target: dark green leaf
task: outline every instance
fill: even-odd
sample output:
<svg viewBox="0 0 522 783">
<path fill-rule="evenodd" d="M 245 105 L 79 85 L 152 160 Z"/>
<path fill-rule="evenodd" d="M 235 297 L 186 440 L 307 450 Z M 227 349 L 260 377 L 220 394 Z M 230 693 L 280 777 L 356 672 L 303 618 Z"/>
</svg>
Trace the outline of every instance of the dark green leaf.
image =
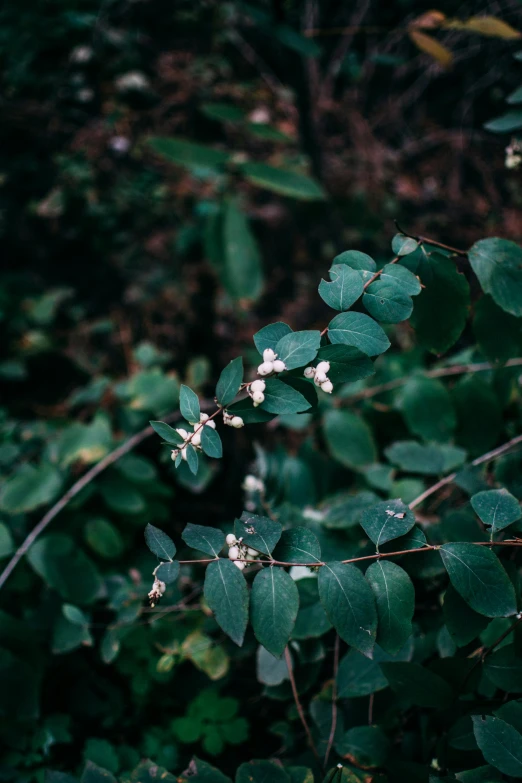
<svg viewBox="0 0 522 783">
<path fill-rule="evenodd" d="M 199 461 L 198 455 L 194 447 L 190 444 L 188 444 L 185 449 L 186 457 L 186 461 L 190 471 L 194 475 L 196 475 L 198 471 Z"/>
<path fill-rule="evenodd" d="M 234 401 L 243 380 L 243 361 L 242 357 L 237 357 L 230 362 L 222 371 L 216 387 L 216 399 L 221 406 L 225 407 Z"/>
<path fill-rule="evenodd" d="M 377 268 L 375 261 L 368 255 L 362 252 L 355 250 L 347 250 L 335 257 L 333 261 L 334 265 L 339 264 L 345 264 L 356 270 L 365 271 L 374 273 Z"/>
<path fill-rule="evenodd" d="M 358 726 L 348 730 L 335 742 L 335 749 L 342 758 L 346 758 L 364 769 L 383 766 L 389 753 L 390 743 L 388 739 L 381 729 L 376 726 Z"/>
<path fill-rule="evenodd" d="M 229 295 L 233 300 L 250 299 L 255 300 L 261 294 L 264 282 L 260 249 L 245 214 L 232 198 L 225 202 L 223 226 L 223 268 L 220 277 L 224 287 Z"/>
<path fill-rule="evenodd" d="M 487 762 L 505 774 L 516 777 L 522 777 L 522 735 L 514 728 L 501 719 L 489 716 L 473 716 L 474 731 L 477 743 Z"/>
<path fill-rule="evenodd" d="M 360 571 L 354 565 L 332 562 L 320 568 L 318 580 L 320 598 L 328 617 L 343 640 L 361 652 L 369 655 L 373 649 L 375 641 L 377 628 L 377 616 L 374 597 L 371 588 Z"/>
<path fill-rule="evenodd" d="M 514 242 L 508 240 L 492 237 L 476 242 L 469 251 L 469 261 L 485 293 L 491 295 L 498 306 L 507 312 L 518 317 L 522 316 L 522 248 Z M 520 114 L 522 124 L 522 110 Z"/>
<path fill-rule="evenodd" d="M 489 361 L 496 362 L 504 362 L 522 352 L 522 320 L 506 312 L 495 304 L 490 296 L 485 295 L 475 304 L 474 313 L 473 330 L 478 344 Z"/>
<path fill-rule="evenodd" d="M 340 661 L 337 678 L 338 697 L 342 699 L 366 696 L 389 687 L 388 683 L 381 670 L 379 663 L 352 648 Z"/>
<path fill-rule="evenodd" d="M 356 348 L 338 344 L 336 345 L 329 345 L 321 347 L 317 356 L 317 362 L 326 361 L 330 362 L 330 369 L 328 373 L 328 377 L 334 385 L 342 383 L 352 382 L 366 378 L 374 374 L 374 365 L 367 355 Z"/>
<path fill-rule="evenodd" d="M 372 463 L 376 460 L 377 454 L 371 431 L 365 421 L 360 417 L 348 411 L 342 410 L 330 410 L 324 416 L 324 433 L 329 450 L 334 458 L 347 467 L 356 469 L 361 468 Z"/>
<path fill-rule="evenodd" d="M 412 621 L 415 605 L 415 593 L 413 585 L 409 576 L 400 566 L 387 560 L 383 560 L 373 563 L 367 570 L 365 576 L 371 587 L 375 596 L 378 619 L 377 641 L 381 648 L 390 654 L 395 654 L 402 648 L 412 632 Z"/>
<path fill-rule="evenodd" d="M 232 561 L 224 558 L 212 562 L 207 566 L 204 585 L 204 595 L 207 602 L 221 628 L 237 645 L 242 646 L 248 620 L 248 611 L 249 597 L 246 583 L 242 574 Z"/>
<path fill-rule="evenodd" d="M 273 551 L 281 536 L 282 532 L 282 528 L 281 524 L 266 517 L 250 514 L 244 511 L 240 520 L 235 520 L 234 530 L 236 537 L 244 539 L 244 544 L 264 554 L 271 556 Z"/>
<path fill-rule="evenodd" d="M 172 560 L 176 552 L 176 548 L 174 543 L 168 535 L 158 528 L 148 523 L 145 529 L 145 540 L 150 551 L 158 557 L 167 560 Z"/>
<path fill-rule="evenodd" d="M 168 160 L 191 169 L 207 169 L 219 170 L 223 168 L 227 163 L 229 159 L 229 153 L 213 149 L 204 145 L 178 138 L 166 138 L 157 137 L 149 139 L 149 144 L 154 151 L 164 157 Z"/>
<path fill-rule="evenodd" d="M 189 547 L 213 556 L 218 557 L 219 553 L 224 546 L 225 542 L 225 537 L 222 531 L 215 528 L 188 523 L 185 528 L 182 534 L 182 539 Z"/>
<path fill-rule="evenodd" d="M 396 323 L 409 319 L 413 309 L 413 304 L 412 300 L 408 294 L 403 292 L 395 283 L 390 284 L 382 280 L 377 280 L 367 288 L 362 301 L 364 306 L 373 317 L 379 321 L 386 323 Z"/>
<path fill-rule="evenodd" d="M 191 424 L 200 423 L 200 406 L 197 394 L 186 385 L 181 385 L 180 394 L 180 408 L 181 414 L 185 420 Z"/>
<path fill-rule="evenodd" d="M 220 458 L 223 456 L 223 452 L 221 439 L 217 431 L 211 427 L 207 426 L 204 426 L 201 431 L 201 445 L 202 449 L 206 455 L 212 458 Z"/>
<path fill-rule="evenodd" d="M 449 706 L 452 700 L 452 692 L 447 682 L 441 677 L 435 674 L 428 669 L 416 663 L 408 662 L 382 662 L 381 668 L 391 688 L 399 695 L 406 698 L 413 704 L 423 707 L 441 708 Z"/>
<path fill-rule="evenodd" d="M 515 644 L 510 644 L 495 651 L 486 657 L 484 663 L 484 670 L 489 679 L 498 687 L 507 692 L 514 693 L 522 693 L 522 658 L 516 653 Z"/>
<path fill-rule="evenodd" d="M 240 108 L 231 104 L 220 102 L 208 102 L 200 105 L 200 111 L 207 117 L 223 122 L 228 122 L 235 123 L 244 121 L 246 117 L 246 113 Z"/>
<path fill-rule="evenodd" d="M 306 331 L 292 332 L 285 335 L 278 341 L 274 349 L 278 358 L 284 362 L 288 370 L 304 366 L 315 359 L 320 346 L 320 332 L 317 330 L 308 330 Z"/>
<path fill-rule="evenodd" d="M 462 783 L 502 783 L 503 778 L 499 771 L 488 765 L 456 773 L 455 778 Z"/>
<path fill-rule="evenodd" d="M 409 379 L 402 391 L 399 401 L 399 406 L 410 432 L 428 441 L 437 441 L 446 442 L 451 436 L 456 426 L 456 417 L 451 397 L 443 383 L 436 379 L 418 377 Z"/>
<path fill-rule="evenodd" d="M 284 562 L 290 562 L 294 563 L 305 562 L 319 562 L 321 559 L 321 551 L 319 542 L 314 533 L 307 528 L 303 527 L 296 527 L 284 531 L 274 551 L 274 559 Z"/>
<path fill-rule="evenodd" d="M 91 761 L 87 761 L 84 768 L 81 778 L 81 783 L 117 783 L 116 779 L 111 772 L 98 766 Z"/>
<path fill-rule="evenodd" d="M 266 380 L 266 385 L 264 393 L 265 397 L 264 401 L 259 407 L 268 412 L 276 414 L 288 414 L 302 412 L 308 410 L 311 406 L 307 400 L 301 393 L 282 381 L 275 378 L 270 378 Z"/>
<path fill-rule="evenodd" d="M 406 236 L 403 234 L 396 234 L 393 238 L 391 243 L 392 251 L 398 256 L 402 256 L 411 254 L 417 249 L 419 245 L 418 241 L 411 237 Z"/>
<path fill-rule="evenodd" d="M 441 546 L 440 551 L 441 555 L 452 584 L 462 597 L 475 611 L 488 617 L 503 617 L 513 615 L 516 611 L 516 601 L 513 586 L 508 576 L 495 553 L 485 547 L 467 543 L 451 543 Z"/>
<path fill-rule="evenodd" d="M 72 539 L 62 534 L 49 534 L 35 541 L 28 553 L 28 561 L 37 574 L 66 601 L 76 605 L 91 604 L 99 595 L 102 588 L 102 581 L 98 572 L 92 561 L 88 558 Z"/>
<path fill-rule="evenodd" d="M 368 356 L 378 355 L 386 351 L 390 346 L 390 341 L 379 324 L 367 315 L 355 312 L 346 312 L 335 316 L 328 326 L 328 337 L 333 344 L 342 344 L 356 347 Z"/>
<path fill-rule="evenodd" d="M 160 421 L 150 421 L 149 423 L 154 430 L 163 440 L 176 446 L 180 446 L 184 443 L 184 439 L 176 432 L 176 430 L 165 423 Z"/>
<path fill-rule="evenodd" d="M 419 280 L 411 271 L 401 264 L 388 264 L 384 266 L 379 279 L 384 283 L 391 285 L 395 285 L 405 294 L 412 296 L 416 296 L 421 293 L 422 288 Z"/>
<path fill-rule="evenodd" d="M 305 201 L 324 200 L 326 195 L 322 187 L 313 179 L 306 175 L 273 167 L 263 163 L 249 162 L 241 165 L 241 174 L 253 184 L 281 195 Z"/>
<path fill-rule="evenodd" d="M 402 470 L 421 475 L 438 475 L 446 473 L 463 464 L 467 453 L 462 449 L 453 446 L 432 444 L 423 445 L 415 441 L 402 441 L 394 443 L 386 449 L 384 453 L 388 459 Z"/>
<path fill-rule="evenodd" d="M 295 622 L 299 606 L 299 598 L 297 588 L 294 581 L 284 569 L 277 567 L 268 567 L 258 573 L 253 582 L 251 597 L 251 620 L 254 633 L 258 641 L 274 656 L 281 657 L 290 638 Z"/>
<path fill-rule="evenodd" d="M 499 489 L 480 492 L 472 496 L 470 501 L 473 508 L 484 524 L 491 529 L 492 534 L 504 529 L 522 517 L 522 512 L 518 500 L 505 489 Z"/>
<path fill-rule="evenodd" d="M 276 414 L 272 414 L 264 410 L 260 407 L 253 407 L 253 403 L 250 397 L 248 397 L 228 406 L 227 411 L 232 415 L 237 415 L 242 418 L 245 424 L 265 423 L 274 419 Z"/>
<path fill-rule="evenodd" d="M 380 545 L 404 535 L 409 532 L 415 523 L 415 517 L 412 511 L 399 499 L 383 501 L 365 510 L 362 516 L 361 525 L 378 550 Z"/>
<path fill-rule="evenodd" d="M 275 347 L 281 338 L 293 332 L 292 330 L 285 322 L 277 322 L 266 326 L 253 335 L 253 339 L 257 349 L 261 355 L 268 348 L 269 348 L 275 351 Z"/>
<path fill-rule="evenodd" d="M 363 281 L 361 276 L 358 271 L 351 269 L 347 264 L 339 264 L 331 267 L 329 271 L 330 278 L 332 282 L 321 280 L 318 291 L 324 302 L 334 309 L 342 311 L 347 310 L 356 302 L 363 292 Z"/>
<path fill-rule="evenodd" d="M 57 469 L 49 464 L 43 462 L 36 466 L 26 463 L 17 469 L 4 483 L 0 492 L 0 509 L 9 514 L 18 514 L 32 511 L 40 506 L 49 504 L 56 498 L 63 486 L 63 477 Z"/>
<path fill-rule="evenodd" d="M 170 584 L 177 581 L 179 574 L 180 567 L 178 561 L 168 561 L 160 564 L 155 571 L 155 574 L 158 579 L 166 584 Z"/>
<path fill-rule="evenodd" d="M 484 128 L 492 132 L 499 133 L 509 133 L 515 130 L 522 128 L 522 110 L 517 109 L 515 110 L 511 110 L 485 123 Z"/>
<path fill-rule="evenodd" d="M 469 451 L 471 455 L 479 455 L 496 445 L 499 436 L 503 428 L 503 421 L 501 408 L 494 390 L 475 374 L 461 380 L 453 387 L 452 394 L 457 414 L 457 442 Z M 476 427 L 478 422 L 482 423 L 480 427 Z"/>
<path fill-rule="evenodd" d="M 485 629 L 488 623 L 488 619 L 483 615 L 476 612 L 469 606 L 451 584 L 447 588 L 444 598 L 443 610 L 445 623 L 452 638 L 459 647 L 463 647 L 478 637 L 481 632 Z"/>
<path fill-rule="evenodd" d="M 274 762 L 266 760 L 254 760 L 249 762 L 241 764 L 237 770 L 235 783 L 289 783 L 289 779 L 282 767 Z"/>
</svg>

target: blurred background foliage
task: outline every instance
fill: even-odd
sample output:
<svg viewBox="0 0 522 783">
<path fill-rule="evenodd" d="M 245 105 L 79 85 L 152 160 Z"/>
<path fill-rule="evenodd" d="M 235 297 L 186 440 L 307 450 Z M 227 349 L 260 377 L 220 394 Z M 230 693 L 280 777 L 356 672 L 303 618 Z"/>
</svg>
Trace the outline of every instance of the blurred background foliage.
<svg viewBox="0 0 522 783">
<path fill-rule="evenodd" d="M 0 475 L 0 556 L 8 558 L 46 510 L 74 480 L 126 438 L 175 409 L 181 381 L 208 397 L 222 366 L 241 351 L 257 365 L 251 335 L 266 323 L 284 319 L 296 329 L 324 327 L 327 308 L 315 294 L 334 254 L 351 247 L 389 261 L 394 218 L 408 230 L 464 248 L 487 234 L 522 240 L 522 184 L 518 170 L 505 167 L 505 149 L 521 124 L 516 95 L 522 74 L 516 30 L 522 28 L 522 8 L 517 0 L 460 4 L 414 0 L 339 2 L 210 2 L 148 0 L 7 0 L 0 10 L 0 232 L 3 258 L 0 285 Z M 226 526 L 243 507 L 242 480 L 254 459 L 284 520 L 302 516 L 302 510 L 361 480 L 350 469 L 375 458 L 375 450 L 407 436 L 434 437 L 421 413 L 389 394 L 361 404 L 376 441 L 358 430 L 359 445 L 333 463 L 316 449 L 306 416 L 248 433 L 224 432 L 225 461 L 204 466 L 196 478 L 182 468 L 176 473 L 154 439 L 146 440 L 85 487 L 38 541 L 2 590 L 0 620 L 1 780 L 42 780 L 46 767 L 78 771 L 86 758 L 117 774 L 148 756 L 172 772 L 185 766 L 194 749 L 231 771 L 244 759 L 297 750 L 302 739 L 285 677 L 258 653 L 256 681 L 253 636 L 238 650 L 222 637 L 206 611 L 166 612 L 158 622 L 144 607 L 152 563 L 141 540 L 147 521 L 179 533 L 187 521 Z M 474 457 L 491 447 L 512 427 L 505 414 L 516 370 L 461 380 L 442 404 L 450 435 Z M 504 359 L 521 354 L 520 327 L 504 321 L 504 338 L 487 345 L 488 324 L 503 314 L 492 304 L 482 307 L 482 350 L 474 346 L 481 326 L 467 327 L 454 350 L 455 361 Z M 437 360 L 416 345 L 411 329 L 404 324 L 393 331 L 393 349 L 379 360 L 372 384 L 388 381 Z M 304 632 L 299 686 L 316 697 L 312 714 L 321 733 L 324 645 Z M 410 500 L 424 487 L 418 476 L 396 477 L 387 466 L 376 465 L 363 486 L 367 505 L 380 491 Z M 334 503 L 328 509 L 323 551 L 353 550 L 354 543 L 342 537 Z M 189 568 L 167 599 L 172 608 L 199 582 Z M 520 495 L 520 475 L 512 461 L 502 468 L 512 491 Z M 472 16 L 492 15 L 507 27 L 493 27 L 462 24 Z M 482 411 L 488 416 L 479 433 L 473 427 Z"/>
</svg>

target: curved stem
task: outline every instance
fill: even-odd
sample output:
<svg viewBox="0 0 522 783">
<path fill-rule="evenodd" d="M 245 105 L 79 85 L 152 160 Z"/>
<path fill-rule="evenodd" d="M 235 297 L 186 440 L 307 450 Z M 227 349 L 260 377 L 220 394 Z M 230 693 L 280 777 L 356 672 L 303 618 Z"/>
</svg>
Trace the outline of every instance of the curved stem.
<svg viewBox="0 0 522 783">
<path fill-rule="evenodd" d="M 322 763 L 313 739 L 302 705 L 300 701 L 293 670 L 293 665 L 289 649 L 287 645 L 284 652 L 285 660 L 287 665 L 292 692 L 294 700 L 299 716 L 307 737 L 309 745 L 316 759 L 322 768 Z"/>
<path fill-rule="evenodd" d="M 330 753 L 334 742 L 337 723 L 338 710 L 337 703 L 337 680 L 339 664 L 340 638 L 338 633 L 336 633 L 334 648 L 333 679 L 332 688 L 332 717 L 331 728 L 324 760 L 324 766 L 327 766 Z"/>
</svg>

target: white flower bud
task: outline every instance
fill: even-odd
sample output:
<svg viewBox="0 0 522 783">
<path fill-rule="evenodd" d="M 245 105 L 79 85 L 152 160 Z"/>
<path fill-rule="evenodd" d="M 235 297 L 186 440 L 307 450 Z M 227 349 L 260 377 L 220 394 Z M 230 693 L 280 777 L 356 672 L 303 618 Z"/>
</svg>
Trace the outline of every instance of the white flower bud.
<svg viewBox="0 0 522 783">
<path fill-rule="evenodd" d="M 314 378 L 316 385 L 320 385 L 328 380 L 326 373 L 322 372 L 323 371 L 316 370 L 315 379 Z"/>
<path fill-rule="evenodd" d="M 234 534 L 232 533 L 231 533 L 226 536 L 226 544 L 230 547 L 234 546 L 237 544 L 237 540 Z"/>
<path fill-rule="evenodd" d="M 315 374 L 315 368 L 310 366 L 311 367 L 306 367 L 303 374 L 305 378 L 310 379 L 314 378 Z"/>
<path fill-rule="evenodd" d="M 274 371 L 277 373 L 280 373 L 286 370 L 286 366 L 284 362 L 278 359 L 273 362 Z"/>
<path fill-rule="evenodd" d="M 320 387 L 324 392 L 328 393 L 332 393 L 333 389 L 333 384 L 328 379 L 326 382 L 322 383 Z"/>
<path fill-rule="evenodd" d="M 234 560 L 239 557 L 239 548 L 234 545 L 230 547 L 228 554 L 229 559 Z"/>
<path fill-rule="evenodd" d="M 257 391 L 253 393 L 252 398 L 255 407 L 256 407 L 261 404 L 264 400 L 265 399 L 265 395 L 261 391 Z"/>
<path fill-rule="evenodd" d="M 185 429 L 181 428 L 177 428 L 176 431 L 180 437 L 182 437 L 185 441 L 188 437 L 188 433 Z"/>
<path fill-rule="evenodd" d="M 234 565 L 240 570 L 244 570 L 245 566 L 246 568 L 246 563 L 244 562 L 238 561 L 234 561 Z"/>
<path fill-rule="evenodd" d="M 266 385 L 265 381 L 261 380 L 262 379 L 258 379 L 253 381 L 250 385 L 250 390 L 252 393 L 257 392 L 264 392 Z"/>
<path fill-rule="evenodd" d="M 264 361 L 258 368 L 258 374 L 264 376 L 268 375 L 272 373 L 274 369 L 273 362 L 271 361 Z"/>
<path fill-rule="evenodd" d="M 265 363 L 268 362 L 273 362 L 276 358 L 277 354 L 270 348 L 268 348 L 263 351 L 263 360 Z"/>
<path fill-rule="evenodd" d="M 242 418 L 239 416 L 234 416 L 231 421 L 230 425 L 235 428 L 241 428 L 244 426 L 244 422 Z"/>
<path fill-rule="evenodd" d="M 329 372 L 330 368 L 330 362 L 326 361 L 322 361 L 317 365 L 316 372 L 321 372 L 326 374 Z"/>
</svg>

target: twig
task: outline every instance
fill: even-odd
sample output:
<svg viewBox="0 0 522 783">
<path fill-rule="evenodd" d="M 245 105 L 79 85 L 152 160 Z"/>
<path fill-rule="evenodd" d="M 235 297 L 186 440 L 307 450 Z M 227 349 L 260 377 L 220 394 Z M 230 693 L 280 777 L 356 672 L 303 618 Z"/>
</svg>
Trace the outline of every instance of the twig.
<svg viewBox="0 0 522 783">
<path fill-rule="evenodd" d="M 479 654 L 479 656 L 474 664 L 467 673 L 462 683 L 460 691 L 461 691 L 471 675 L 479 665 L 483 663 L 486 657 L 493 652 L 496 647 L 506 638 L 512 633 L 513 633 L 522 620 L 522 613 L 519 613 L 514 623 L 505 631 L 490 645 L 486 649 L 480 648 L 469 655 L 468 658 L 474 657 L 475 655 Z"/>
<path fill-rule="evenodd" d="M 416 240 L 420 244 L 428 244 L 444 249 L 457 255 L 465 257 L 468 256 L 468 251 L 456 248 L 426 237 L 420 236 L 416 236 L 407 232 L 401 228 L 397 220 L 393 220 L 398 231 L 406 236 Z"/>
<path fill-rule="evenodd" d="M 306 719 L 302 705 L 299 698 L 294 675 L 292 661 L 288 646 L 287 646 L 284 653 L 289 675 L 293 696 L 300 719 L 305 731 L 311 749 L 320 766 L 323 766 L 313 739 L 310 728 Z"/>
<path fill-rule="evenodd" d="M 380 277 L 384 270 L 384 266 L 381 269 L 376 272 L 375 273 L 363 286 L 363 290 L 366 290 L 374 281 Z M 395 257 L 390 263 L 390 264 L 394 264 L 398 262 L 399 261 L 399 257 Z"/>
<path fill-rule="evenodd" d="M 370 727 L 373 723 L 373 719 L 374 697 L 375 693 L 371 693 L 369 698 L 368 713 L 368 724 Z"/>
<path fill-rule="evenodd" d="M 338 711 L 337 702 L 337 680 L 339 663 L 340 636 L 336 633 L 334 648 L 333 679 L 332 692 L 332 720 L 330 733 L 324 759 L 324 765 L 326 768 L 329 757 L 334 741 L 337 722 Z"/>
<path fill-rule="evenodd" d="M 498 367 L 488 362 L 455 365 L 447 367 L 438 368 L 424 372 L 422 377 L 433 378 L 448 377 L 466 373 L 486 371 L 493 369 L 501 369 L 509 367 L 522 366 L 522 356 L 508 360 L 504 365 Z M 342 403 L 357 401 L 370 398 L 386 392 L 391 391 L 404 385 L 413 377 L 410 375 L 397 378 L 379 385 L 363 389 L 347 397 L 343 398 Z"/>
</svg>

